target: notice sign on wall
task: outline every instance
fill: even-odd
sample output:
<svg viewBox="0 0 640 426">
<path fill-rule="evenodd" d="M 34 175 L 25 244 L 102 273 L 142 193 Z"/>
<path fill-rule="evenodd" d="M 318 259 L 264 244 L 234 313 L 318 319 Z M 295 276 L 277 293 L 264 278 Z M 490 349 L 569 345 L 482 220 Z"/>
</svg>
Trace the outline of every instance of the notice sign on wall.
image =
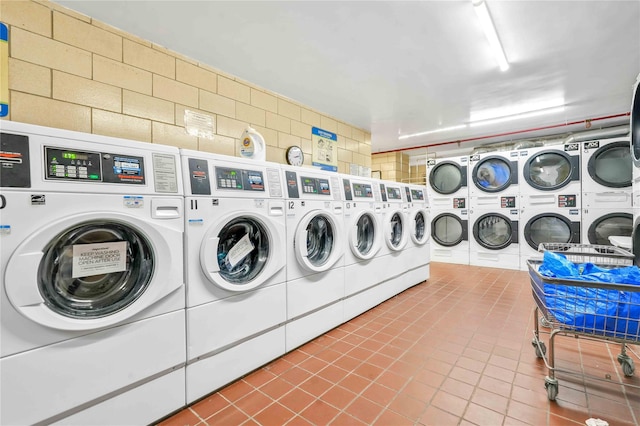
<svg viewBox="0 0 640 426">
<path fill-rule="evenodd" d="M 8 38 L 8 28 L 4 23 L 0 22 L 0 117 L 4 117 L 8 116 L 9 110 L 9 90 L 8 67 L 8 57 L 9 53 Z"/>
<path fill-rule="evenodd" d="M 87 244 L 73 245 L 73 254 L 72 277 L 74 278 L 125 271 L 126 267 L 127 242 L 113 242 L 109 243 Z"/>
<path fill-rule="evenodd" d="M 312 165 L 320 168 L 323 170 L 334 171 L 338 171 L 338 156 L 337 135 L 333 133 L 314 127 L 312 129 L 312 142 L 313 146 L 312 159 Z"/>
</svg>

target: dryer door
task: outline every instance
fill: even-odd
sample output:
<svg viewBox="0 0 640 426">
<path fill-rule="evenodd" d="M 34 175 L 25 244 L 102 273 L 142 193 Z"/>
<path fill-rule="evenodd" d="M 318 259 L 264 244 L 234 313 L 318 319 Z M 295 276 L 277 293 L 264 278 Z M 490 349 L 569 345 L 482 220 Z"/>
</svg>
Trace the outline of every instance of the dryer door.
<svg viewBox="0 0 640 426">
<path fill-rule="evenodd" d="M 580 243 L 580 223 L 571 221 L 566 217 L 560 214 L 552 213 L 544 213 L 535 216 L 530 219 L 525 226 L 524 235 L 527 242 L 531 247 L 537 250 L 541 243 Z"/>
<path fill-rule="evenodd" d="M 428 211 L 425 209 L 418 209 L 412 213 L 410 221 L 412 229 L 410 234 L 413 242 L 418 245 L 423 245 L 427 243 L 430 237 L 430 220 Z"/>
<path fill-rule="evenodd" d="M 558 150 L 546 150 L 538 153 L 529 158 L 525 164 L 523 171 L 524 178 L 531 187 L 544 191 L 555 190 L 563 187 L 567 185 L 572 181 L 579 180 L 579 156 L 570 156 L 566 152 Z"/>
<path fill-rule="evenodd" d="M 244 212 L 235 212 L 219 219 L 208 231 L 203 240 L 200 252 L 200 259 L 203 272 L 213 284 L 228 291 L 241 292 L 251 290 L 263 284 L 285 265 L 281 251 L 284 231 L 284 225 L 278 224 L 256 213 Z"/>
<path fill-rule="evenodd" d="M 182 231 L 156 228 L 149 223 L 114 212 L 77 215 L 52 224 L 33 234 L 18 247 L 9 260 L 5 276 L 5 290 L 12 305 L 24 316 L 44 326 L 64 330 L 92 330 L 116 324 L 134 315 L 183 285 L 181 277 L 174 282 L 171 262 L 173 245 L 181 253 Z"/>
<path fill-rule="evenodd" d="M 364 260 L 370 259 L 380 250 L 379 238 L 380 232 L 377 220 L 373 212 L 365 210 L 363 210 L 353 218 L 352 224 L 352 228 L 349 233 L 350 241 L 350 247 L 353 254 L 358 258 Z"/>
<path fill-rule="evenodd" d="M 477 188 L 485 192 L 497 192 L 502 191 L 507 188 L 512 184 L 517 184 L 517 162 L 509 162 L 506 158 L 498 156 L 491 156 L 483 159 L 474 166 L 472 176 L 473 181 Z"/>
<path fill-rule="evenodd" d="M 452 194 L 456 192 L 462 187 L 467 185 L 467 177 L 466 166 L 462 166 L 452 161 L 442 161 L 433 167 L 429 175 L 429 182 L 434 191 L 440 194 Z"/>
<path fill-rule="evenodd" d="M 513 221 L 504 215 L 497 213 L 488 213 L 480 216 L 475 222 L 473 226 L 473 232 L 475 240 L 483 247 L 492 250 L 499 250 L 508 247 L 510 244 L 518 242 L 518 221 Z"/>
<path fill-rule="evenodd" d="M 385 224 L 384 239 L 389 249 L 393 251 L 400 251 L 406 246 L 407 240 L 408 229 L 406 225 L 406 219 L 404 214 L 400 209 L 389 213 L 385 219 Z"/>
<path fill-rule="evenodd" d="M 294 248 L 297 260 L 306 269 L 313 272 L 320 272 L 328 270 L 336 263 L 343 253 L 342 233 L 339 223 L 333 215 L 323 210 L 316 210 L 308 213 L 301 219 L 295 231 L 294 242 Z"/>
<path fill-rule="evenodd" d="M 633 225 L 633 215 L 630 213 L 621 213 L 618 212 L 614 213 L 606 214 L 597 218 L 589 227 L 588 234 L 589 243 L 601 245 L 612 245 L 608 237 L 615 235 L 629 237 L 632 235 Z"/>
<path fill-rule="evenodd" d="M 630 128 L 631 148 L 633 156 L 634 165 L 638 168 L 640 168 L 640 74 L 639 74 L 633 90 L 630 120 Z"/>
<path fill-rule="evenodd" d="M 468 240 L 468 222 L 456 215 L 451 213 L 443 213 L 438 215 L 433 219 L 431 232 L 433 240 L 438 244 L 442 246 L 449 247 L 455 246 L 462 242 Z"/>
<path fill-rule="evenodd" d="M 629 142 L 625 141 L 620 141 L 603 145 L 593 153 L 588 162 L 587 170 L 593 180 L 598 183 L 606 187 L 617 188 L 629 187 L 632 183 L 632 160 Z"/>
</svg>

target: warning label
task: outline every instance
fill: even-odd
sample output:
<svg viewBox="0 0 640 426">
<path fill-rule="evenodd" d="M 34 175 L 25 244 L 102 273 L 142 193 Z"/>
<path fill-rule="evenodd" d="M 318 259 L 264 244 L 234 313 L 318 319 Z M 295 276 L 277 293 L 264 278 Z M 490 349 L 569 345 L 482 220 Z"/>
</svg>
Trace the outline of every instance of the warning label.
<svg viewBox="0 0 640 426">
<path fill-rule="evenodd" d="M 127 242 L 114 242 L 112 243 L 84 244 L 73 246 L 73 255 L 72 278 L 126 271 L 126 262 Z"/>
</svg>

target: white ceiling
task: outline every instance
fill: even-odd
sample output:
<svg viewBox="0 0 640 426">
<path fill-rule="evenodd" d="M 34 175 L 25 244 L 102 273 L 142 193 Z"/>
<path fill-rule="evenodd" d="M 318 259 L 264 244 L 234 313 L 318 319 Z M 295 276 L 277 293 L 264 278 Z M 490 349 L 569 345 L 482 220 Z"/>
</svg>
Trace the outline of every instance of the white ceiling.
<svg viewBox="0 0 640 426">
<path fill-rule="evenodd" d="M 523 130 L 627 113 L 630 109 L 632 86 L 640 70 L 640 1 L 506 1 L 490 0 L 486 1 L 511 66 L 505 73 L 500 71 L 477 20 L 471 1 L 114 1 L 77 0 L 57 2 L 65 6 L 292 99 L 348 123 L 371 132 L 373 152 L 470 139 L 476 141 L 444 146 L 450 148 L 585 129 L 584 123 L 533 132 Z M 567 104 L 562 113 L 490 126 L 475 127 L 399 140 L 397 136 L 468 123 L 471 113 L 559 97 Z M 593 121 L 593 128 L 628 122 L 628 117 Z"/>
</svg>

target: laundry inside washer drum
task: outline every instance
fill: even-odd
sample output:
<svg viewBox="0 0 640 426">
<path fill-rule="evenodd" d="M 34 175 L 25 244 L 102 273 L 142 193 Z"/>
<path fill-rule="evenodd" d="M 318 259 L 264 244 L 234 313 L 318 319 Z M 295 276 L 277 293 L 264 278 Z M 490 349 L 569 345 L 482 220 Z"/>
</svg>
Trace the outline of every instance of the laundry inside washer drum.
<svg viewBox="0 0 640 426">
<path fill-rule="evenodd" d="M 248 217 L 239 217 L 230 221 L 220 232 L 218 236 L 219 240 L 217 254 L 220 274 L 226 281 L 236 284 L 245 284 L 253 280 L 265 267 L 269 254 L 269 243 L 268 234 L 264 226 L 256 220 Z M 245 247 L 241 253 L 240 258 L 232 262 L 229 255 L 239 243 Z"/>
<path fill-rule="evenodd" d="M 394 213 L 390 221 L 391 225 L 391 243 L 395 248 L 400 244 L 402 240 L 403 230 L 403 223 L 401 218 L 398 213 Z"/>
<path fill-rule="evenodd" d="M 326 216 L 318 215 L 311 220 L 307 226 L 306 231 L 307 237 L 306 241 L 307 251 L 307 259 L 316 267 L 324 265 L 328 260 L 331 254 L 334 243 L 333 227 Z"/>
<path fill-rule="evenodd" d="M 357 225 L 357 248 L 359 253 L 364 254 L 368 254 L 371 250 L 373 246 L 374 234 L 375 233 L 373 221 L 369 215 L 362 215 L 359 219 Z"/>
</svg>

